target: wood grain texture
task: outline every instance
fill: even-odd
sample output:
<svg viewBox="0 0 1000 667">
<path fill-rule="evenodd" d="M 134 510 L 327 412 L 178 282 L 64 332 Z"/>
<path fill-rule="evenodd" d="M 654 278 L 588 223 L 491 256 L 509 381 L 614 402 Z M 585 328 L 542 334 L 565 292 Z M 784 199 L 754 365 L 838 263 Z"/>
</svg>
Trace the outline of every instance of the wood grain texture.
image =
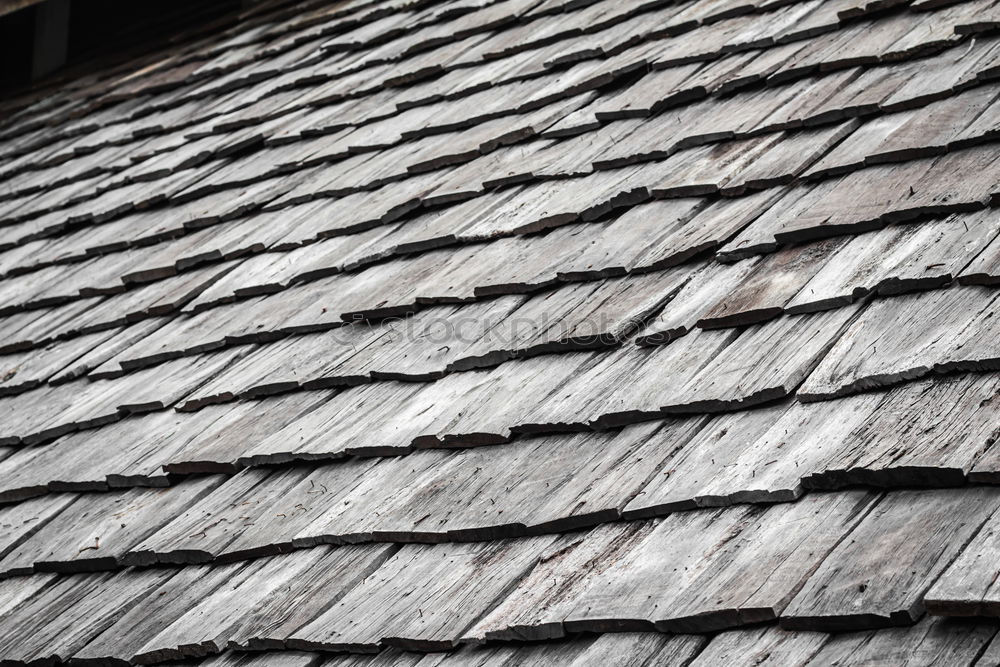
<svg viewBox="0 0 1000 667">
<path fill-rule="evenodd" d="M 653 628 L 676 632 L 704 632 L 777 618 L 804 579 L 856 522 L 855 513 L 871 504 L 872 498 L 858 492 L 831 497 L 810 497 L 792 505 L 779 505 L 764 511 L 741 508 L 674 514 L 661 521 L 635 525 L 626 530 L 609 526 L 596 528 L 586 539 L 561 552 L 559 558 L 545 560 L 504 603 L 473 630 L 474 635 L 528 638 L 560 636 L 567 631 L 649 630 Z M 772 538 L 793 524 L 807 532 L 795 544 Z M 660 576 L 663 562 L 670 563 L 671 578 Z M 593 562 L 582 578 L 578 573 L 583 562 Z M 806 517 L 824 515 L 822 527 Z M 542 602 L 553 597 L 557 604 Z"/>
<path fill-rule="evenodd" d="M 951 216 L 944 220 L 892 227 L 853 238 L 798 292 L 788 305 L 789 312 L 806 312 L 834 307 L 850 302 L 867 293 L 875 293 L 888 296 L 905 292 L 943 287 L 966 270 L 968 264 L 977 260 L 989 243 L 997 236 L 997 220 L 988 211 Z"/>
<path fill-rule="evenodd" d="M 125 551 L 158 528 L 164 521 L 177 514 L 219 485 L 222 480 L 217 477 L 206 477 L 169 489 L 137 489 L 116 493 L 83 495 L 66 507 L 30 537 L 0 560 L 0 568 L 6 573 L 29 573 L 33 571 L 52 571 L 67 572 L 112 569 L 118 566 Z"/>
<path fill-rule="evenodd" d="M 978 533 L 961 551 L 926 595 L 925 603 L 929 612 L 936 615 L 957 616 L 996 616 L 1000 608 L 996 586 L 997 579 L 994 555 L 994 548 L 997 532 L 997 521 L 995 514 L 989 517 Z"/>
<path fill-rule="evenodd" d="M 341 647 L 362 650 L 386 643 L 404 648 L 427 650 L 452 648 L 471 621 L 493 606 L 520 577 L 528 571 L 552 542 L 552 538 L 530 538 L 516 541 L 428 547 L 405 546 L 359 586 L 312 621 L 291 634 L 285 644 L 291 648 Z M 377 608 L 383 611 L 370 615 L 364 610 Z"/>
<path fill-rule="evenodd" d="M 183 660 L 213 667 L 435 665 L 971 664 L 995 658 L 995 619 L 926 618 L 922 615 L 996 617 L 997 343 L 997 124 L 993 114 L 1000 57 L 995 1 L 571 0 L 261 1 L 227 23 L 181 32 L 168 48 L 79 72 L 4 99 L 0 123 L 0 648 L 2 665 L 128 665 Z"/>
<path fill-rule="evenodd" d="M 923 613 L 923 596 L 937 577 L 962 550 L 996 508 L 998 497 L 994 489 L 979 488 L 960 493 L 953 490 L 887 493 L 823 562 L 791 603 L 781 619 L 782 626 L 789 629 L 827 629 L 848 630 L 913 624 Z M 916 533 L 922 536 L 916 544 L 913 539 Z"/>
<path fill-rule="evenodd" d="M 987 369 L 991 361 L 991 342 L 981 337 L 990 319 L 988 314 L 995 295 L 981 287 L 963 287 L 876 301 L 867 307 L 804 383 L 799 393 L 801 400 L 819 400 L 922 377 L 934 371 Z"/>
<path fill-rule="evenodd" d="M 907 664 L 945 662 L 981 664 L 973 661 L 985 659 L 983 652 L 993 634 L 992 628 L 964 623 L 960 621 L 925 618 L 912 627 L 890 629 L 872 632 L 843 634 L 832 637 L 813 658 L 815 664 L 829 664 L 834 662 L 883 663 L 893 662 Z"/>
</svg>

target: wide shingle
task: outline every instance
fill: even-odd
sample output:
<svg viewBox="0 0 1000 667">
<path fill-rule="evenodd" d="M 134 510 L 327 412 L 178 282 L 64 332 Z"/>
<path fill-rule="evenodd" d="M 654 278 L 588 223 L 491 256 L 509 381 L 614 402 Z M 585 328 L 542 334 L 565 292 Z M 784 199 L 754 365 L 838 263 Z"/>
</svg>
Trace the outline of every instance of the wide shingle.
<svg viewBox="0 0 1000 667">
<path fill-rule="evenodd" d="M 997 411 L 1000 153 L 995 108 L 1000 57 L 996 0 L 669 0 L 300 0 L 263 0 L 222 27 L 177 34 L 169 50 L 129 56 L 113 69 L 97 65 L 4 98 L 0 129 L 0 665 L 146 665 L 182 659 L 207 667 L 448 667 L 452 665 L 991 664 L 997 660 Z"/>
</svg>

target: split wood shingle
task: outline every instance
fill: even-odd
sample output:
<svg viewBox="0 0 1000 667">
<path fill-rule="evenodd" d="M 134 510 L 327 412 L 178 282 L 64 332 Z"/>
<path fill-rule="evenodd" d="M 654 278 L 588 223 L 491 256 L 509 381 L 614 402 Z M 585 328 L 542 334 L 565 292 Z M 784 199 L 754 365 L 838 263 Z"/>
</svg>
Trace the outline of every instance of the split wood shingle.
<svg viewBox="0 0 1000 667">
<path fill-rule="evenodd" d="M 263 0 L 223 30 L 179 35 L 169 53 L 150 53 L 9 96 L 0 119 L 0 665 L 132 665 L 186 660 L 207 667 L 444 667 L 473 665 L 994 664 L 1000 659 L 997 529 L 1000 250 L 997 1 L 877 0 L 347 0 Z"/>
</svg>

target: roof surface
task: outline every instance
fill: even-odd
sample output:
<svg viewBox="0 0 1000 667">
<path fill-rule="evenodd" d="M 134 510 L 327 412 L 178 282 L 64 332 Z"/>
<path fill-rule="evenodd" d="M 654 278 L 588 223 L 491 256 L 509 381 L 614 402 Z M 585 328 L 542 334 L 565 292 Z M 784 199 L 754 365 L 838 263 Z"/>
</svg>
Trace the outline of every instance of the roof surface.
<svg viewBox="0 0 1000 667">
<path fill-rule="evenodd" d="M 0 16 L 12 13 L 20 10 L 43 2 L 45 0 L 0 0 Z"/>
<path fill-rule="evenodd" d="M 25 99 L 0 129 L 0 353 L 0 664 L 149 664 L 186 657 L 221 666 L 528 665 L 999 664 L 1000 540 L 1000 291 L 1000 106 L 1000 6 L 993 1 L 877 0 L 349 0 L 262 4 L 237 27 Z"/>
</svg>

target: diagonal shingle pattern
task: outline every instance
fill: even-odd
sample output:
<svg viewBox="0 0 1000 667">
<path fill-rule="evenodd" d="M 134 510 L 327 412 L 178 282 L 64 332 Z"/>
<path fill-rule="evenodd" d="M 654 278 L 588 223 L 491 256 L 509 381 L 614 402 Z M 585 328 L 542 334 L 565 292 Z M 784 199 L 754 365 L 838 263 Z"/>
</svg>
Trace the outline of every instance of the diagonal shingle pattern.
<svg viewBox="0 0 1000 667">
<path fill-rule="evenodd" d="M 1000 657 L 997 533 L 1000 529 L 1000 349 L 995 288 L 1000 282 L 1000 38 L 997 0 L 262 0 L 224 32 L 179 35 L 173 48 L 11 98 L 0 126 L 0 666 L 139 665 L 183 660 L 208 667 L 331 667 L 513 665 L 998 664 Z"/>
</svg>

